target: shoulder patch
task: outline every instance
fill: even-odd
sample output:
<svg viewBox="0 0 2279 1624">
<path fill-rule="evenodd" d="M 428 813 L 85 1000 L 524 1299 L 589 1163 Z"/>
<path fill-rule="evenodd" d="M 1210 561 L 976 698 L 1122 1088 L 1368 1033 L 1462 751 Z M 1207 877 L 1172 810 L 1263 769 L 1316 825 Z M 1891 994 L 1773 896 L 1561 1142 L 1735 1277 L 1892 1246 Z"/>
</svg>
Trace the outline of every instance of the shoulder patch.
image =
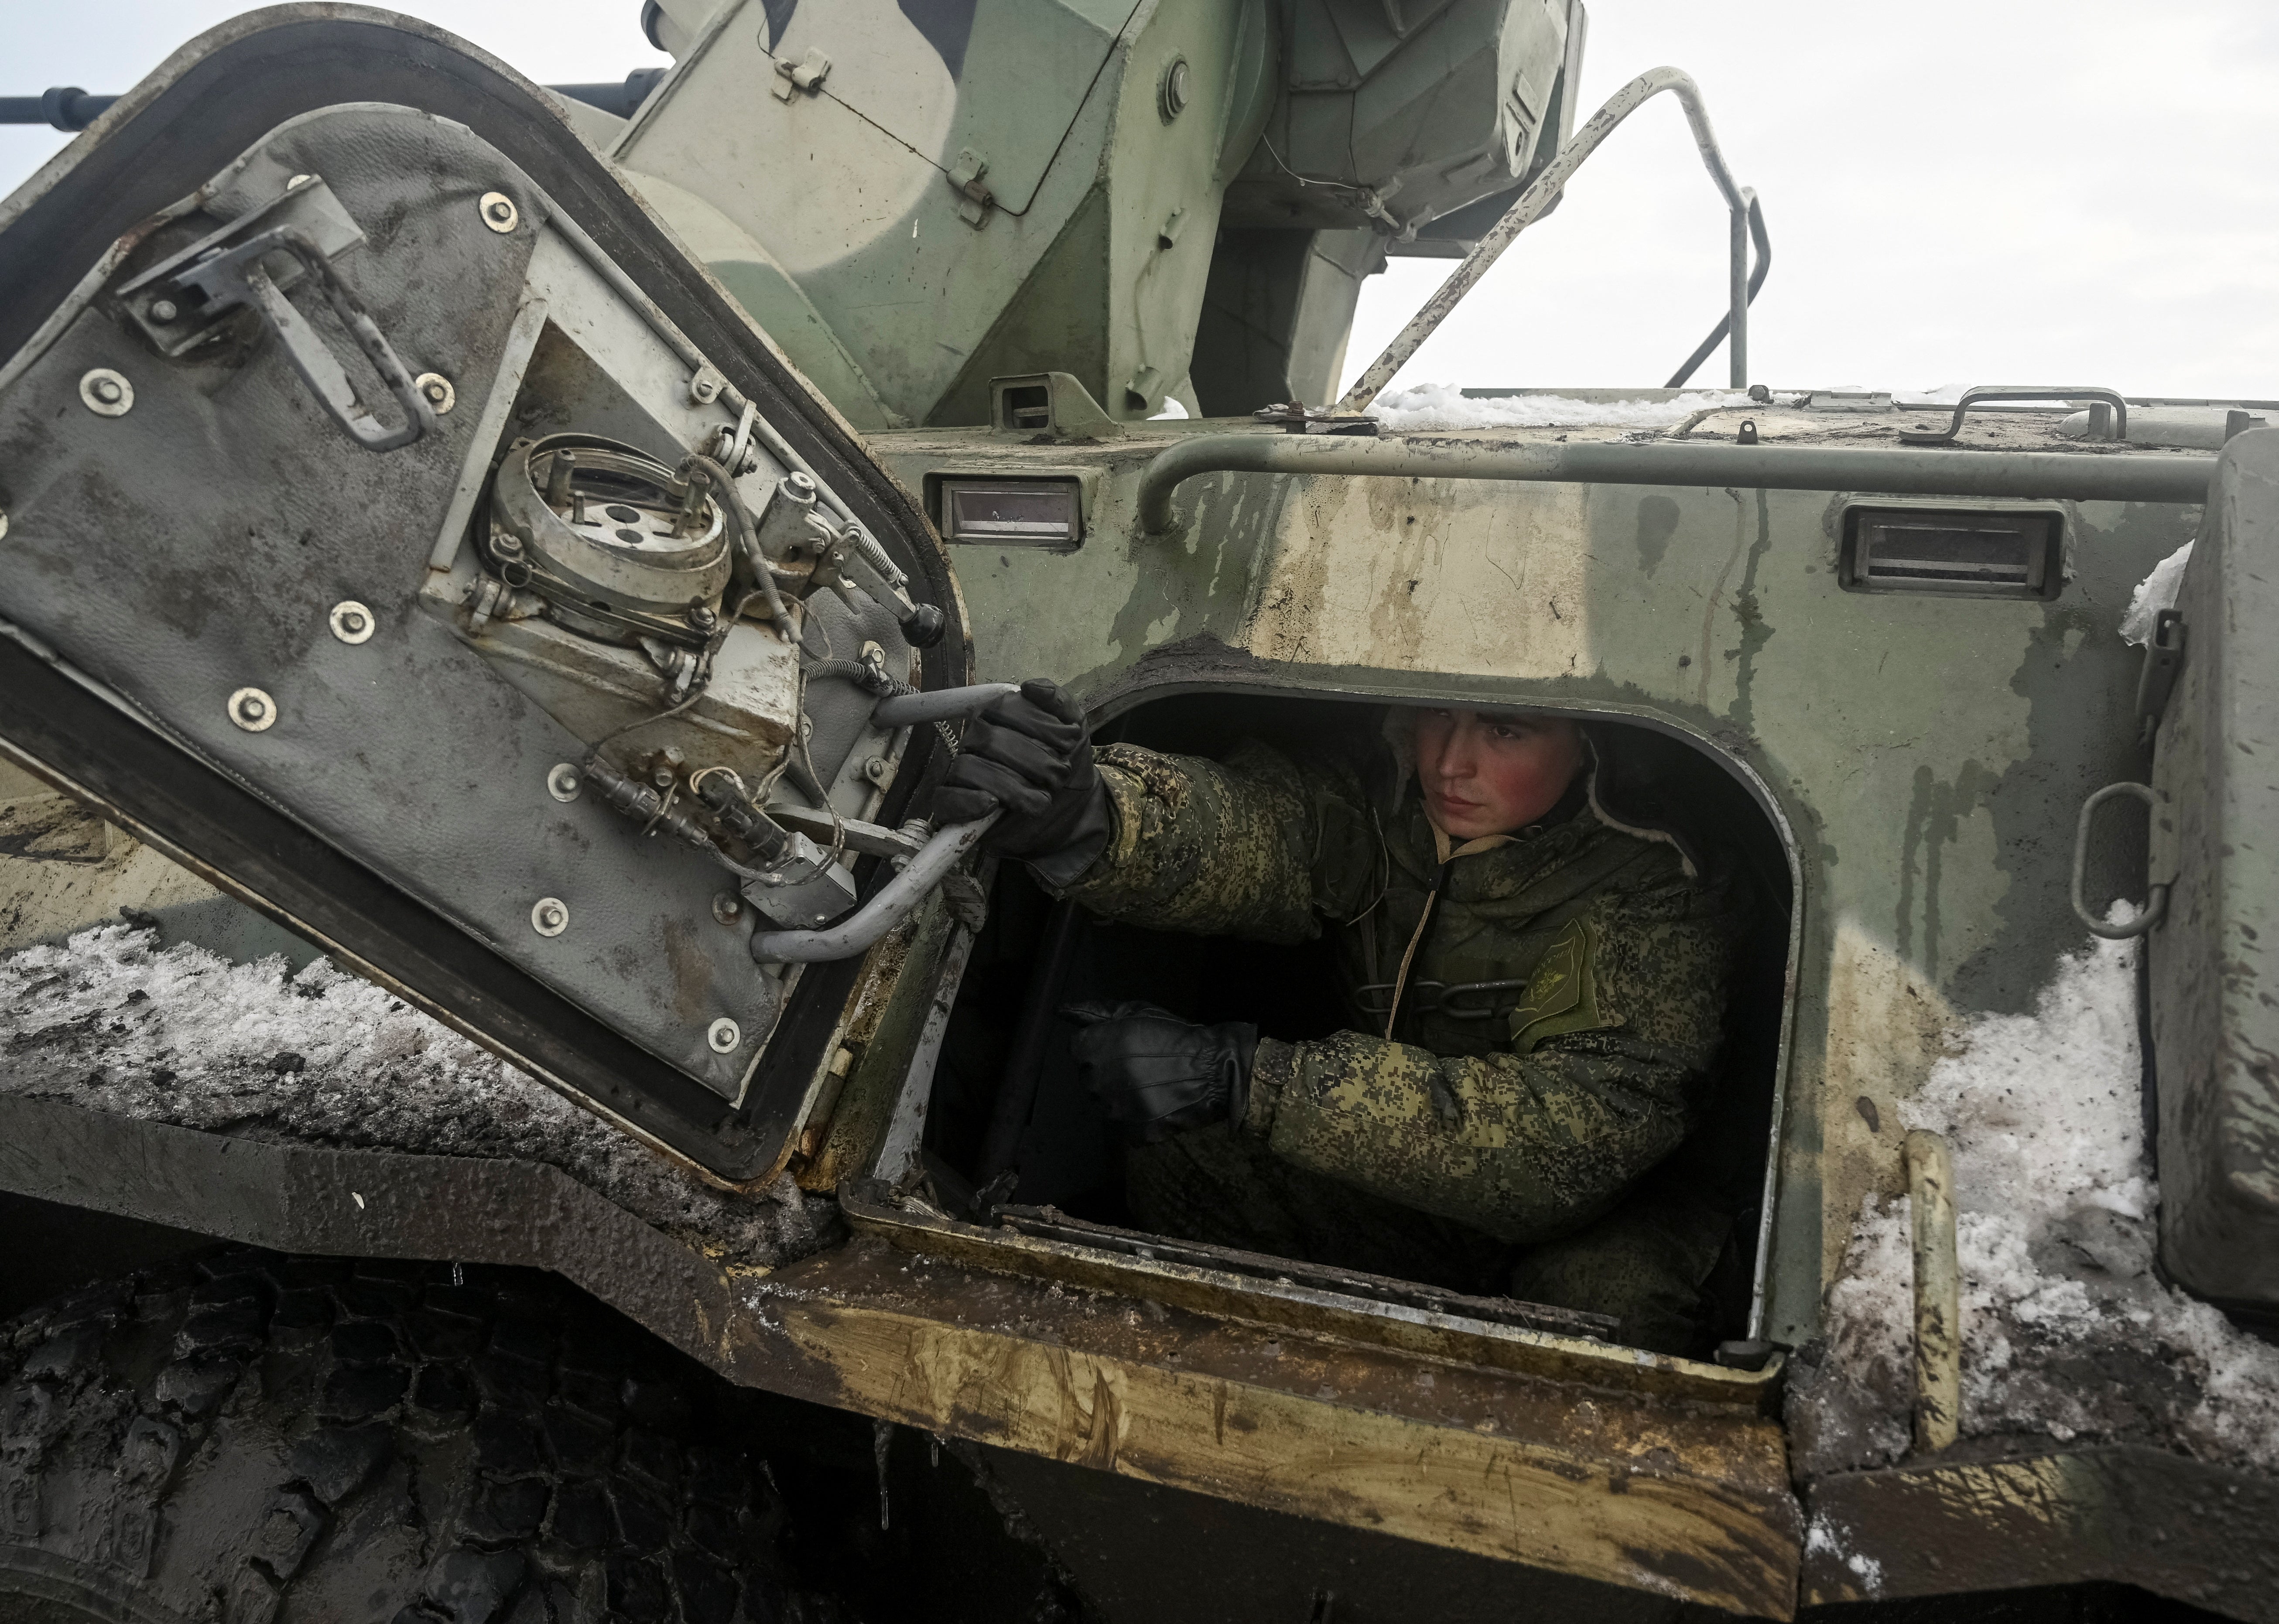
<svg viewBox="0 0 2279 1624">
<path fill-rule="evenodd" d="M 1602 1016 L 1595 980 L 1596 932 L 1584 918 L 1571 922 L 1546 953 L 1508 1020 L 1513 1053 L 1524 1055 L 1547 1038 L 1571 1033 L 1598 1030 L 1614 1023 Z"/>
</svg>

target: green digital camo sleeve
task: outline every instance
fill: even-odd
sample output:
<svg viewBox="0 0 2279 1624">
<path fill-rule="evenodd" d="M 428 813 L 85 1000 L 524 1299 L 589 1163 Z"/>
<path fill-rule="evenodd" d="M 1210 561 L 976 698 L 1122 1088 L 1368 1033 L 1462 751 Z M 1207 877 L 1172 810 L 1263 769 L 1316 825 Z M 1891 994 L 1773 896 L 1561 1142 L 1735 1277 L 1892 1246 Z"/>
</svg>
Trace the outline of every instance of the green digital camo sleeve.
<svg viewBox="0 0 2279 1624">
<path fill-rule="evenodd" d="M 1324 914 L 1340 919 L 1363 907 L 1378 868 L 1377 839 L 1359 780 L 1334 759 L 1308 757 L 1301 762 L 1262 745 L 1246 742 L 1217 762 L 1111 744 L 1098 755 L 1116 830 L 1103 857 L 1063 893 L 1096 914 L 1154 929 L 1278 943 L 1298 943 L 1319 935 Z"/>
<path fill-rule="evenodd" d="M 1383 1198 L 1469 1225 L 1512 1243 L 1537 1242 L 1572 1229 L 1608 1209 L 1630 1184 L 1677 1147 L 1693 1126 L 1700 1090 L 1719 1045 L 1732 921 L 1715 898 L 1673 871 L 1652 887 L 1610 892 L 1596 899 L 1540 961 L 1510 1020 L 1509 1049 L 1483 1055 L 1439 1057 L 1423 1048 L 1350 1031 L 1304 1044 L 1260 1043 L 1245 1126 L 1283 1159 Z"/>
</svg>

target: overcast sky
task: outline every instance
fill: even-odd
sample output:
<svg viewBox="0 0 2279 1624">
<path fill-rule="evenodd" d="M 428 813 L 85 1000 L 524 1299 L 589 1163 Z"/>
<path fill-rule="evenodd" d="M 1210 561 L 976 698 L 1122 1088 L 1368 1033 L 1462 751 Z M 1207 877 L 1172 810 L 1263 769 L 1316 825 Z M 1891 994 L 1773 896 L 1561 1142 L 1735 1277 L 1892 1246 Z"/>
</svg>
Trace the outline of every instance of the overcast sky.
<svg viewBox="0 0 2279 1624">
<path fill-rule="evenodd" d="M 2112 386 L 2137 395 L 2279 397 L 2279 6 L 2260 0 L 1920 0 L 1902 5 L 1804 0 L 1596 0 L 1581 103 L 1587 111 L 1643 68 L 1675 65 L 1699 80 L 1732 171 L 1762 196 L 1776 257 L 1752 322 L 1753 379 L 1778 387 L 1856 383 L 1906 390 L 1981 382 Z M 1401 380 L 1539 387 L 1659 385 L 1717 318 L 1723 295 L 1723 215 L 1673 101 L 1662 96 L 1633 116 L 1580 172 L 1557 213 L 1523 235 L 1404 373 Z M 197 30 L 247 7 L 220 0 L 77 0 L 69 8 L 0 2 L 0 67 L 19 94 L 60 83 L 119 92 Z M 639 0 L 415 0 L 396 8 L 447 26 L 542 81 L 610 79 L 659 59 L 638 33 Z M 1449 262 L 1399 260 L 1368 287 L 1348 361 L 1357 372 L 1449 270 Z M 0 187 L 12 187 L 67 139 L 47 130 L 0 129 Z M 1696 378 L 1723 384 L 1722 352 Z"/>
</svg>

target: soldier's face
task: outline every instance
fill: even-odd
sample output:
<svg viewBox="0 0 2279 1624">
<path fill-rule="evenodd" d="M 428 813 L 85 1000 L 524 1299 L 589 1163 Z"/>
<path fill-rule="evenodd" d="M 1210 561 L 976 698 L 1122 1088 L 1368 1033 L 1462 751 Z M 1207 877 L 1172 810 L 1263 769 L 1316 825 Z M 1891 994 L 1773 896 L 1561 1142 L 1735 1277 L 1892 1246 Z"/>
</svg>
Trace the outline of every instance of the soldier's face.
<svg viewBox="0 0 2279 1624">
<path fill-rule="evenodd" d="M 1582 766 L 1583 748 L 1579 728 L 1569 719 L 1523 713 L 1426 709 L 1419 713 L 1415 735 L 1416 770 L 1435 823 L 1458 841 L 1512 832 L 1540 819 L 1556 805 Z"/>
</svg>

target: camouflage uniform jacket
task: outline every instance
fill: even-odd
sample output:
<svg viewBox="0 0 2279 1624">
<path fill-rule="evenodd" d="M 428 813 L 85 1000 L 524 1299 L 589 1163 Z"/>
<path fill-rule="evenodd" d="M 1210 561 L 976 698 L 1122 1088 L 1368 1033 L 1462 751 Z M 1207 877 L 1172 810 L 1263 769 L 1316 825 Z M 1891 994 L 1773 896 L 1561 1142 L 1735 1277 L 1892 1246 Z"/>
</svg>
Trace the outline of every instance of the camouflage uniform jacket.
<svg viewBox="0 0 2279 1624">
<path fill-rule="evenodd" d="M 1262 1141 L 1277 1157 L 1392 1201 L 1466 1225 L 1511 1244 L 1562 1236 L 1606 1212 L 1634 1181 L 1677 1147 L 1698 1121 L 1722 1035 L 1725 989 L 1741 921 L 1725 885 L 1700 882 L 1669 839 L 1613 826 L 1592 801 L 1563 821 L 1455 847 L 1429 823 L 1410 773 L 1392 792 L 1370 793 L 1363 768 L 1328 755 L 1292 756 L 1251 743 L 1217 762 L 1111 745 L 1100 755 L 1116 825 L 1109 849 L 1065 893 L 1094 913 L 1157 929 L 1293 944 L 1336 929 L 1342 998 L 1352 1029 L 1316 1042 L 1260 1041 L 1241 1130 Z M 1387 1018 L 1405 956 L 1410 960 L 1390 1033 Z"/>
</svg>

